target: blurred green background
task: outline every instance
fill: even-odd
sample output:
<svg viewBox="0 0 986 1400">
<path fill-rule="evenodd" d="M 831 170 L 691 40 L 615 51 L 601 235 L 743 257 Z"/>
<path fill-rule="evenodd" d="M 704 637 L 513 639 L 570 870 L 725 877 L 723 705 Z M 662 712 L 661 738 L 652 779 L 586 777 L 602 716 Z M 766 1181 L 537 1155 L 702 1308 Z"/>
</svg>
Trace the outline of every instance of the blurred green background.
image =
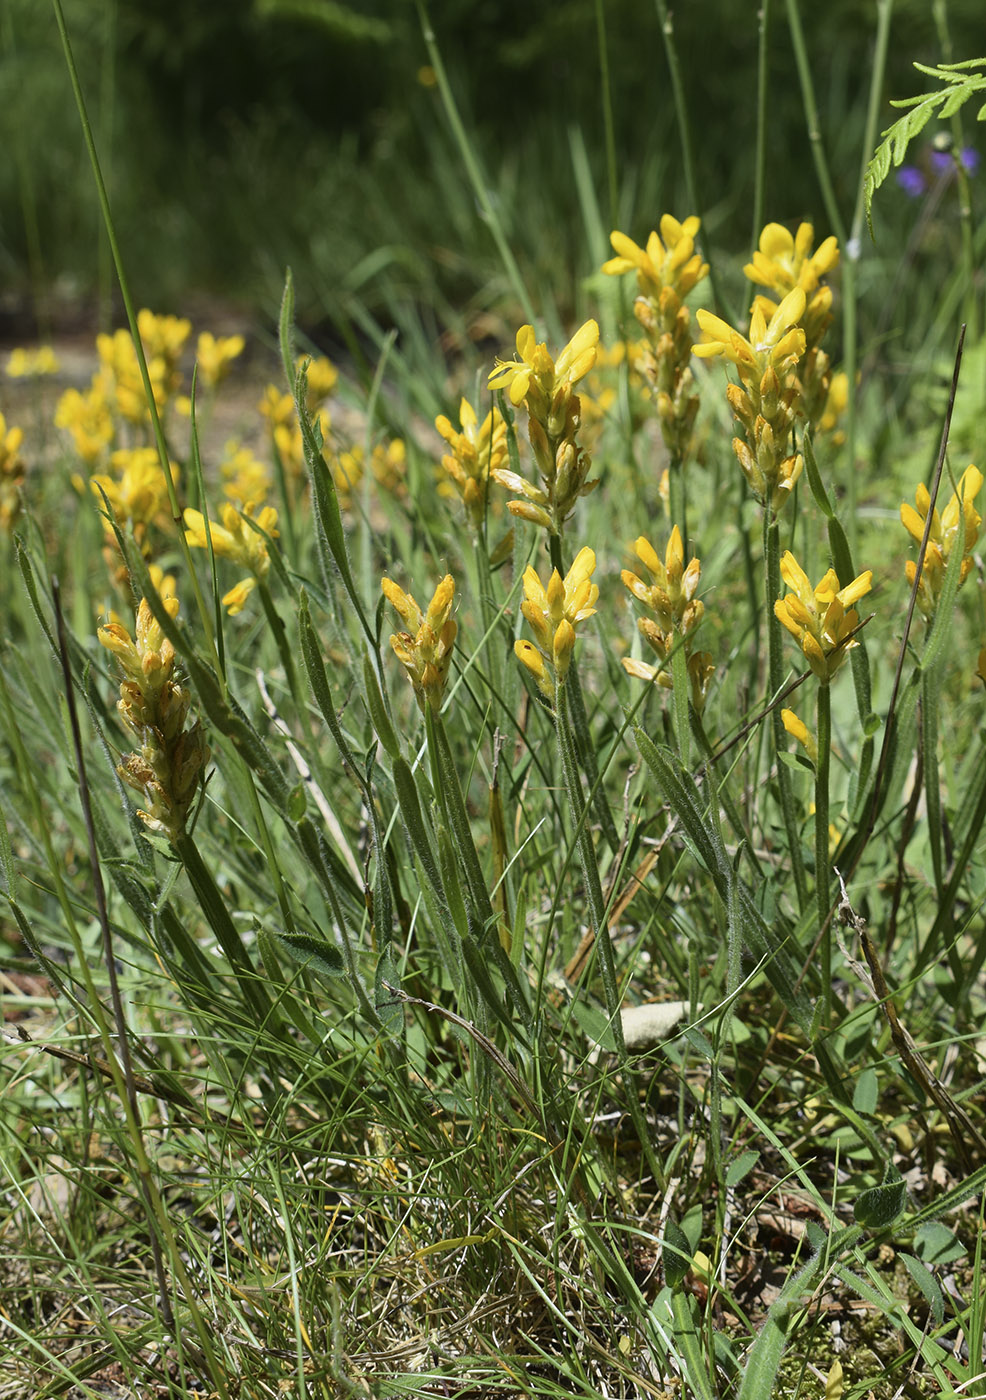
<svg viewBox="0 0 986 1400">
<path fill-rule="evenodd" d="M 468 181 L 428 64 L 418 12 L 411 0 L 209 0 L 65 0 L 65 11 L 110 189 L 123 252 L 140 303 L 175 311 L 202 292 L 269 313 L 276 306 L 287 264 L 294 268 L 301 320 L 313 327 L 336 326 L 355 311 L 386 327 L 411 305 L 427 333 L 498 334 L 502 322 L 517 323 L 519 309 Z M 429 14 L 460 110 L 534 303 L 574 313 L 582 284 L 608 250 L 600 242 L 614 222 L 641 240 L 663 211 L 691 212 L 657 6 L 644 0 L 575 0 L 539 8 L 516 0 L 440 0 Z M 2 0 L 0 67 L 0 288 L 8 328 L 31 312 L 106 316 L 112 282 L 94 192 L 51 7 L 41 0 Z M 705 0 L 673 8 L 708 244 L 745 253 L 752 235 L 758 7 L 754 0 Z M 836 195 L 848 223 L 855 203 L 877 6 L 874 0 L 833 0 L 800 7 Z M 765 217 L 783 222 L 813 218 L 820 237 L 828 232 L 813 168 L 785 5 L 773 0 L 769 34 L 770 128 Z M 911 64 L 979 56 L 986 47 L 982 0 L 899 0 L 894 7 L 886 99 L 912 95 L 926 86 Z M 887 257 L 904 244 L 914 210 L 890 182 L 877 200 L 876 227 Z M 616 155 L 615 209 L 607 172 L 600 70 L 600 16 L 609 58 Z M 947 20 L 953 54 L 942 52 L 941 17 Z M 880 130 L 897 115 L 885 104 Z"/>
</svg>

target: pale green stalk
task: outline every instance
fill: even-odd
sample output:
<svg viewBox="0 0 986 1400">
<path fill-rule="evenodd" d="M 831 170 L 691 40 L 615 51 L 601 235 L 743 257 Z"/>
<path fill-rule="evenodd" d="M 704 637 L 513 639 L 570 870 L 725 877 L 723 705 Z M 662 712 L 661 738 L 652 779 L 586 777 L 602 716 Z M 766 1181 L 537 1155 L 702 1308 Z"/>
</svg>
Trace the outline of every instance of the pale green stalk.
<svg viewBox="0 0 986 1400">
<path fill-rule="evenodd" d="M 958 194 L 963 276 L 965 287 L 965 308 L 963 318 L 967 325 L 970 339 L 975 344 L 979 338 L 980 310 L 976 287 L 976 277 L 971 187 L 968 172 L 961 157 L 965 144 L 961 111 L 955 111 L 950 118 Z M 947 0 L 934 0 L 932 9 L 944 63 L 952 62 L 953 53 L 948 21 Z"/>
<path fill-rule="evenodd" d="M 613 228 L 617 227 L 619 198 L 617 159 L 613 112 L 604 0 L 595 0 L 595 11 L 600 71 L 600 90 L 605 141 L 610 222 Z"/>
<path fill-rule="evenodd" d="M 670 75 L 686 182 L 691 207 L 689 212 L 703 218 L 703 206 L 699 194 L 691 127 L 678 54 L 674 38 L 673 16 L 665 0 L 655 0 Z M 723 306 L 714 266 L 710 261 L 709 277 L 715 306 Z"/>
<path fill-rule="evenodd" d="M 580 685 L 576 659 L 572 656 L 567 679 L 570 716 L 579 758 L 589 780 L 593 810 L 611 848 L 615 851 L 620 844 L 617 829 L 599 778 L 597 758 Z M 564 579 L 565 571 L 561 537 L 552 534 L 549 538 L 550 565 Z"/>
<path fill-rule="evenodd" d="M 765 603 L 768 649 L 768 696 L 771 701 L 780 693 L 784 679 L 783 640 L 781 625 L 774 612 L 774 603 L 781 595 L 779 522 L 768 504 L 763 513 L 765 580 Z M 800 834 L 789 772 L 785 764 L 777 761 L 776 774 L 791 866 L 795 881 L 799 909 L 803 910 L 807 901 L 808 891 L 803 859 Z M 785 732 L 779 706 L 775 706 L 771 713 L 774 760 L 785 749 Z"/>
<path fill-rule="evenodd" d="M 768 55 L 768 35 L 770 16 L 770 0 L 760 0 L 758 31 L 757 114 L 755 172 L 753 204 L 753 225 L 751 237 L 751 247 L 757 249 L 760 233 L 763 228 L 767 156 Z"/>
<path fill-rule="evenodd" d="M 507 240 L 498 214 L 485 179 L 461 118 L 430 20 L 425 0 L 415 0 L 422 33 L 448 120 L 476 198 L 518 300 L 529 323 L 534 324 L 536 318 L 534 309 L 515 258 Z"/>
<path fill-rule="evenodd" d="M 832 920 L 829 899 L 829 804 L 831 737 L 831 697 L 829 683 L 821 683 L 818 687 L 816 717 L 817 757 L 815 767 L 814 853 L 816 910 L 821 938 L 821 995 L 824 1012 L 824 1024 L 828 1024 L 832 1011 Z"/>
<path fill-rule="evenodd" d="M 606 908 L 582 785 L 572 725 L 567 678 L 558 676 L 556 686 L 556 711 L 559 751 L 571 813 L 576 826 L 576 839 L 591 924 L 595 935 L 594 944 L 598 959 L 610 1028 L 626 1090 L 629 1112 L 647 1164 L 657 1183 L 663 1181 L 663 1169 L 651 1140 L 649 1127 L 637 1094 L 636 1077 L 631 1067 L 624 1037 L 621 1015 L 622 1000 Z"/>
<path fill-rule="evenodd" d="M 174 519 L 180 523 L 181 513 L 162 424 L 153 392 L 134 307 L 113 220 L 108 197 L 60 0 L 52 0 L 55 16 L 100 204 L 140 372 L 154 437 Z M 214 669 L 225 695 L 225 679 L 219 661 L 212 622 L 197 579 L 188 543 L 183 530 L 178 528 L 179 545 L 189 576 L 198 614 L 214 660 Z"/>
<path fill-rule="evenodd" d="M 855 470 L 858 409 L 856 388 L 858 356 L 857 332 L 858 292 L 857 266 L 861 256 L 863 226 L 865 219 L 864 177 L 870 154 L 874 147 L 884 99 L 884 83 L 887 60 L 893 0 L 876 0 L 877 30 L 870 73 L 870 86 L 857 195 L 849 242 L 843 249 L 842 274 L 843 334 L 843 367 L 849 382 L 845 459 L 848 465 L 847 517 L 850 548 L 855 554 L 858 544 L 858 474 Z"/>
</svg>

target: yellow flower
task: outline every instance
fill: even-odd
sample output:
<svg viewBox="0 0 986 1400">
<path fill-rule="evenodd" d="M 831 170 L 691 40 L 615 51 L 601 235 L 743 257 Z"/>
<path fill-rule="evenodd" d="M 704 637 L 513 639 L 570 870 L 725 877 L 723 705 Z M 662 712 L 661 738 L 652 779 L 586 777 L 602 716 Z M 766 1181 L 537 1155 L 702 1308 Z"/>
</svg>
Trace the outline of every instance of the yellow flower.
<svg viewBox="0 0 986 1400">
<path fill-rule="evenodd" d="M 198 336 L 196 355 L 199 378 L 203 386 L 210 389 L 215 387 L 227 376 L 231 364 L 242 352 L 245 346 L 245 341 L 242 335 L 216 338 L 211 332 L 203 332 Z"/>
<path fill-rule="evenodd" d="M 661 237 L 654 230 L 650 233 L 645 248 L 640 247 L 626 235 L 618 231 L 611 232 L 610 241 L 617 256 L 603 264 L 602 271 L 609 275 L 620 275 L 628 271 L 636 271 L 639 292 L 658 301 L 665 287 L 673 288 L 679 298 L 684 298 L 707 274 L 708 266 L 694 250 L 694 239 L 701 224 L 698 216 L 690 216 L 681 223 L 667 213 L 660 220 Z"/>
<path fill-rule="evenodd" d="M 93 476 L 90 483 L 93 493 L 102 506 L 104 493 L 120 525 L 130 524 L 140 538 L 152 525 L 165 525 L 170 517 L 170 501 L 167 483 L 156 448 L 144 447 L 132 449 L 121 449 L 112 453 L 110 460 L 113 475 L 102 473 Z M 171 463 L 172 478 L 177 482 L 179 471 L 177 464 Z"/>
<path fill-rule="evenodd" d="M 261 579 L 265 578 L 269 570 L 269 556 L 265 536 L 277 538 L 277 510 L 271 506 L 262 507 L 254 520 L 252 511 L 239 512 L 232 504 L 226 503 L 220 507 L 221 525 L 209 520 L 210 532 L 214 554 L 231 559 Z M 208 548 L 204 518 L 201 512 L 189 508 L 184 511 L 187 543 L 194 548 Z"/>
<path fill-rule="evenodd" d="M 808 296 L 815 291 L 821 277 L 827 274 L 839 261 L 838 242 L 834 236 L 825 239 L 816 252 L 811 253 L 815 231 L 810 223 L 802 222 L 795 236 L 778 223 L 769 223 L 762 232 L 758 251 L 753 254 L 752 261 L 744 267 L 744 273 L 751 282 L 770 288 L 783 295 L 798 287 Z"/>
<path fill-rule="evenodd" d="M 805 311 L 805 292 L 796 286 L 782 301 L 768 323 L 759 304 L 755 303 L 751 319 L 749 338 L 743 336 L 714 314 L 700 309 L 696 314 L 705 339 L 694 347 L 694 353 L 702 359 L 720 355 L 736 366 L 744 383 L 760 380 L 770 367 L 780 374 L 794 366 L 805 350 L 805 333 L 797 324 Z"/>
<path fill-rule="evenodd" d="M 268 465 L 256 458 L 250 449 L 232 438 L 225 445 L 220 467 L 225 495 L 242 508 L 255 508 L 264 502 L 269 492 L 271 483 L 271 471 Z"/>
<path fill-rule="evenodd" d="M 922 614 L 929 621 L 934 615 L 944 582 L 945 571 L 952 551 L 961 535 L 962 560 L 959 577 L 960 588 L 971 570 L 973 562 L 971 552 L 978 537 L 981 518 L 974 505 L 974 499 L 983 484 L 983 475 L 970 463 L 943 511 L 934 510 L 917 599 Z M 917 511 L 907 503 L 902 504 L 900 513 L 902 522 L 909 533 L 920 544 L 931 504 L 928 489 L 922 483 L 916 490 Z M 906 565 L 907 580 L 912 587 L 916 573 L 916 562 L 908 561 Z"/>
<path fill-rule="evenodd" d="M 649 585 L 631 570 L 623 570 L 621 577 L 626 589 L 653 614 L 637 619 L 638 630 L 659 659 L 657 666 L 634 658 L 623 658 L 623 667 L 631 675 L 671 689 L 672 679 L 666 668 L 677 639 L 684 639 L 692 698 L 695 708 L 701 715 L 714 667 L 711 655 L 705 652 L 692 653 L 689 638 L 704 616 L 704 604 L 695 597 L 701 574 L 700 560 L 693 558 L 685 568 L 683 544 L 677 525 L 672 528 L 663 563 L 651 544 L 642 536 L 635 541 L 634 550 L 653 580 Z"/>
<path fill-rule="evenodd" d="M 817 762 L 818 753 L 816 740 L 803 721 L 792 710 L 785 708 L 780 713 L 785 730 L 803 746 L 812 764 Z"/>
<path fill-rule="evenodd" d="M 545 344 L 537 342 L 531 325 L 522 326 L 515 339 L 519 360 L 496 362 L 496 367 L 489 377 L 489 388 L 507 388 L 510 400 L 516 407 L 528 397 L 532 388 L 546 404 L 550 403 L 558 389 L 573 386 L 594 366 L 599 336 L 599 327 L 595 320 L 589 320 L 582 325 L 565 347 L 555 362 L 550 355 Z"/>
<path fill-rule="evenodd" d="M 115 427 L 107 402 L 104 386 L 98 374 L 85 394 L 74 388 L 66 390 L 59 398 L 55 414 L 55 426 L 70 432 L 77 455 L 91 468 L 99 462 L 114 439 Z"/>
<path fill-rule="evenodd" d="M 23 440 L 23 431 L 15 426 L 8 429 L 4 415 L 0 412 L 0 530 L 9 531 L 19 515 L 21 506 L 20 490 L 25 478 L 25 470 L 20 451 Z"/>
<path fill-rule="evenodd" d="M 704 613 L 704 604 L 694 596 L 700 580 L 701 566 L 698 558 L 693 558 L 685 569 L 683 544 L 679 528 L 675 524 L 670 535 L 663 563 L 650 543 L 641 535 L 634 544 L 634 550 L 654 581 L 649 585 L 629 570 L 622 571 L 621 578 L 628 591 L 652 612 L 663 632 L 669 634 L 673 628 L 685 637 L 699 624 Z"/>
<path fill-rule="evenodd" d="M 114 654 L 126 677 L 139 686 L 149 707 L 166 683 L 171 679 L 174 662 L 174 648 L 154 616 L 147 601 L 144 597 L 138 608 L 133 638 L 123 625 L 110 621 L 98 629 L 98 638 L 102 645 Z M 176 617 L 180 607 L 178 599 L 173 595 L 162 598 L 165 611 L 172 619 Z"/>
<path fill-rule="evenodd" d="M 563 581 L 557 569 L 553 571 L 546 588 L 533 566 L 528 566 L 523 577 L 525 598 L 521 609 L 536 637 L 540 650 L 532 648 L 530 642 L 515 642 L 515 655 L 535 677 L 543 693 L 551 699 L 554 693 L 547 668 L 561 679 L 567 674 L 575 644 L 575 626 L 594 614 L 600 589 L 590 581 L 597 560 L 591 548 L 582 547 Z"/>
<path fill-rule="evenodd" d="M 122 779 L 143 796 L 148 808 L 137 812 L 148 828 L 176 840 L 183 834 L 188 814 L 210 755 L 198 720 L 189 728 L 185 727 L 190 705 L 189 693 L 174 680 L 175 650 L 143 597 L 139 605 L 133 637 L 119 621 L 110 621 L 98 629 L 99 642 L 115 656 L 123 673 L 117 710 L 139 745 L 139 750 L 129 754 L 117 769 Z M 164 611 L 173 620 L 180 609 L 176 596 L 161 596 Z"/>
<path fill-rule="evenodd" d="M 787 550 L 781 560 L 781 574 L 788 586 L 794 591 L 774 604 L 775 615 L 799 643 L 812 670 L 823 684 L 827 684 L 844 662 L 848 649 L 858 643 L 848 639 L 860 620 L 852 605 L 871 589 L 872 571 L 866 571 L 841 590 L 835 569 L 829 569 L 817 586 L 813 587 L 792 553 Z"/>
<path fill-rule="evenodd" d="M 12 378 L 32 378 L 57 373 L 61 366 L 58 358 L 51 346 L 41 346 L 33 349 L 17 348 L 12 351 L 6 364 L 6 374 Z"/>
<path fill-rule="evenodd" d="M 163 360 L 169 372 L 175 368 L 191 331 L 191 324 L 189 320 L 171 315 L 157 315 L 145 308 L 139 311 L 137 317 L 138 330 L 147 360 L 158 358 Z"/>
<path fill-rule="evenodd" d="M 214 553 L 218 556 L 228 558 L 249 571 L 253 578 L 243 580 L 225 595 L 223 602 L 232 616 L 239 612 L 256 583 L 266 580 L 270 566 L 267 540 L 277 538 L 277 509 L 268 505 L 257 511 L 255 506 L 250 506 L 239 512 L 231 502 L 220 505 L 221 524 L 209 520 L 209 532 Z M 200 511 L 189 508 L 184 511 L 187 542 L 190 548 L 208 548 L 204 516 Z"/>
<path fill-rule="evenodd" d="M 386 575 L 381 581 L 382 591 L 409 629 L 392 635 L 389 642 L 411 681 L 419 707 L 429 705 L 437 712 L 440 708 L 458 625 L 451 616 L 456 588 L 451 575 L 446 575 L 437 587 L 426 613 L 422 612 L 412 595 L 405 592 Z"/>
<path fill-rule="evenodd" d="M 441 457 L 442 465 L 454 484 L 474 528 L 480 530 L 486 514 L 488 487 L 491 473 L 501 468 L 507 459 L 506 426 L 497 408 L 491 410 L 480 425 L 472 405 L 463 397 L 459 409 L 460 430 L 455 429 L 448 418 L 443 415 L 435 419 L 435 427 L 452 450 Z"/>
</svg>

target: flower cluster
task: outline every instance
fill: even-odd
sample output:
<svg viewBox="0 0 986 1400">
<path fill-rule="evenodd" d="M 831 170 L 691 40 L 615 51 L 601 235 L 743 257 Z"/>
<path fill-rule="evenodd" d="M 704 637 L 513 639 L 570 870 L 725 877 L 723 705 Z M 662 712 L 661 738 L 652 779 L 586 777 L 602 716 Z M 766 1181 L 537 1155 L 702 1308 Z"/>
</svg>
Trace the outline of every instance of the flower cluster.
<svg viewBox="0 0 986 1400">
<path fill-rule="evenodd" d="M 19 514 L 21 505 L 20 489 L 25 479 L 25 471 L 20 451 L 23 441 L 23 430 L 16 427 L 8 427 L 4 415 L 0 412 L 0 530 L 10 532 Z"/>
<path fill-rule="evenodd" d="M 91 490 L 102 506 L 106 502 L 120 526 L 130 527 L 137 543 L 145 555 L 149 552 L 149 533 L 152 528 L 166 526 L 170 518 L 169 491 L 157 449 L 152 446 L 118 449 L 110 454 L 109 472 L 94 474 L 90 481 Z M 115 541 L 111 522 L 106 522 L 107 549 L 115 553 Z M 170 463 L 173 481 L 177 482 L 180 471 L 176 463 Z M 80 479 L 76 478 L 76 487 L 81 485 Z"/>
<path fill-rule="evenodd" d="M 860 620 L 852 604 L 871 590 L 872 572 L 868 570 L 841 589 L 836 571 L 830 568 L 818 584 L 814 587 L 792 553 L 787 550 L 782 557 L 780 566 L 783 579 L 793 592 L 774 604 L 775 616 L 796 639 L 813 672 L 822 684 L 828 684 L 843 664 L 849 649 L 858 644 L 850 637 Z"/>
<path fill-rule="evenodd" d="M 551 534 L 559 536 L 578 499 L 592 491 L 599 482 L 587 480 L 592 460 L 580 443 L 581 401 L 573 387 L 595 364 L 599 335 L 599 325 L 593 319 L 583 324 L 555 361 L 543 342 L 537 342 L 533 328 L 525 324 L 516 335 L 517 361 L 499 361 L 489 377 L 490 388 L 506 388 L 512 405 L 526 404 L 529 418 L 529 437 L 542 483 L 540 488 L 504 467 L 492 472 L 496 481 L 524 498 L 509 502 L 508 507 L 513 514 L 543 527 Z"/>
<path fill-rule="evenodd" d="M 174 650 L 144 597 L 139 604 L 133 636 L 120 622 L 110 621 L 99 629 L 99 641 L 115 656 L 123 673 L 118 708 L 124 723 L 139 745 L 118 768 L 121 778 L 143 797 L 147 809 L 138 809 L 138 815 L 150 830 L 166 835 L 173 843 L 183 835 L 189 812 L 210 755 L 199 720 L 186 728 L 190 704 L 189 692 L 174 679 Z M 164 580 L 162 604 L 169 617 L 175 618 L 180 608 L 173 591 L 173 580 Z"/>
<path fill-rule="evenodd" d="M 684 647 L 690 684 L 692 704 L 698 713 L 702 713 L 714 668 L 711 653 L 692 650 L 693 634 L 704 616 L 704 604 L 696 596 L 701 574 L 700 560 L 693 557 L 685 567 L 683 543 L 677 524 L 672 530 L 663 563 L 651 544 L 641 535 L 634 544 L 634 551 L 650 576 L 649 583 L 630 570 L 621 571 L 622 581 L 632 596 L 644 605 L 650 615 L 638 619 L 638 630 L 658 659 L 657 665 L 626 657 L 622 664 L 629 674 L 670 689 L 673 681 L 669 669 L 672 652 L 677 644 Z"/>
<path fill-rule="evenodd" d="M 252 504 L 239 511 L 232 503 L 224 503 L 220 508 L 222 524 L 209 520 L 208 524 L 200 511 L 189 508 L 184 511 L 186 541 L 190 548 L 208 548 L 210 536 L 214 555 L 230 559 L 242 568 L 249 570 L 250 576 L 241 580 L 223 596 L 222 602 L 231 616 L 240 613 L 254 588 L 265 581 L 270 567 L 268 542 L 277 538 L 277 509 L 268 505 L 257 510 Z"/>
<path fill-rule="evenodd" d="M 398 613 L 409 630 L 391 635 L 389 642 L 411 681 L 416 699 L 422 711 L 429 705 L 436 713 L 440 710 L 458 626 L 451 615 L 455 594 L 455 585 L 451 575 L 446 575 L 438 585 L 426 612 L 422 612 L 412 595 L 404 591 L 386 575 L 381 582 L 382 592 Z"/>
<path fill-rule="evenodd" d="M 646 334 L 648 350 L 643 367 L 655 390 L 658 416 L 664 441 L 674 460 L 683 461 L 688 449 L 699 404 L 689 363 L 692 350 L 691 315 L 683 300 L 708 273 L 708 266 L 695 251 L 694 240 L 701 223 L 695 215 L 680 222 L 667 213 L 660 219 L 660 236 L 653 230 L 643 249 L 620 231 L 611 232 L 611 243 L 617 256 L 604 263 L 602 271 L 610 276 L 635 271 L 639 294 L 634 305 L 634 314 Z"/>
<path fill-rule="evenodd" d="M 57 373 L 62 366 L 54 350 L 49 346 L 43 345 L 32 349 L 20 347 L 11 351 L 6 366 L 6 374 L 12 378 L 38 378 Z"/>
<path fill-rule="evenodd" d="M 936 611 L 943 586 L 946 568 L 953 549 L 961 542 L 962 557 L 959 576 L 960 588 L 973 567 L 971 552 L 978 538 L 982 518 L 974 507 L 974 500 L 983 483 L 983 476 L 976 467 L 970 464 L 962 475 L 948 503 L 940 514 L 936 508 L 932 513 L 932 522 L 917 594 L 918 605 L 925 619 L 931 621 Z M 927 487 L 923 483 L 916 489 L 916 510 L 907 503 L 902 504 L 900 512 L 902 523 L 914 540 L 922 541 L 931 504 Z M 913 587 L 917 569 L 916 562 L 908 560 L 906 566 L 907 582 Z"/>
<path fill-rule="evenodd" d="M 800 385 L 799 411 L 810 426 L 817 426 L 828 405 L 832 374 L 829 357 L 819 346 L 832 318 L 832 289 L 821 280 L 836 267 L 839 259 L 838 243 L 834 236 L 827 237 L 813 253 L 814 231 L 810 223 L 802 222 L 794 236 L 780 224 L 769 223 L 762 232 L 758 249 L 743 270 L 752 283 L 766 287 L 782 298 L 797 286 L 805 293 L 806 303 L 800 322 L 805 332 L 806 348 L 798 370 Z M 765 295 L 756 298 L 767 320 L 776 312 L 778 303 Z"/>
<path fill-rule="evenodd" d="M 745 438 L 733 438 L 733 447 L 748 483 L 761 503 L 776 512 L 782 508 L 802 472 L 803 458 L 789 450 L 792 430 L 798 412 L 800 388 L 796 367 L 805 350 L 806 334 L 799 324 L 807 303 L 802 287 L 796 286 L 784 298 L 767 322 L 760 300 L 754 304 L 748 338 L 711 313 L 700 309 L 696 314 L 705 339 L 693 349 L 699 358 L 721 356 L 736 367 L 741 383 L 728 385 L 727 397 L 734 414 L 744 430 Z"/>
<path fill-rule="evenodd" d="M 542 695 L 550 701 L 554 701 L 556 680 L 563 680 L 569 669 L 576 639 L 575 626 L 594 614 L 600 589 L 590 581 L 597 560 L 591 548 L 582 547 L 563 581 L 556 568 L 545 586 L 534 568 L 528 565 L 523 578 L 525 596 L 522 611 L 538 642 L 537 646 L 523 639 L 515 642 L 515 655 L 534 678 Z"/>
<path fill-rule="evenodd" d="M 435 427 L 451 450 L 442 456 L 441 463 L 464 506 L 471 526 L 476 533 L 482 530 L 487 512 L 489 483 L 492 474 L 501 471 L 507 459 L 506 425 L 498 409 L 493 408 L 480 425 L 471 404 L 464 397 L 460 403 L 458 431 L 444 414 L 435 419 Z"/>
</svg>

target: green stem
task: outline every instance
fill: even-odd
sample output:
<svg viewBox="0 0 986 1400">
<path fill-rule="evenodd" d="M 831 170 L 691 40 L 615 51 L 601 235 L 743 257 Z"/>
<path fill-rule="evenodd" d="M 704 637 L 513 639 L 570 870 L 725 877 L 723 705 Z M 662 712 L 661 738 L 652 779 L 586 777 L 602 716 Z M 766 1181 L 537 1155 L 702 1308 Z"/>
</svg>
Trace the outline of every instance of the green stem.
<svg viewBox="0 0 986 1400">
<path fill-rule="evenodd" d="M 781 595 L 779 523 L 768 505 L 763 514 L 765 577 L 765 603 L 768 645 L 768 695 L 772 700 L 782 688 L 784 676 L 782 627 L 774 612 L 774 603 Z M 806 907 L 808 892 L 799 828 L 789 772 L 786 766 L 777 761 L 777 778 L 782 814 L 800 910 Z M 779 705 L 770 712 L 775 760 L 785 747 L 785 734 Z"/>
<path fill-rule="evenodd" d="M 527 321 L 532 325 L 536 319 L 534 308 L 490 195 L 489 184 L 481 171 L 477 157 L 471 145 L 456 104 L 424 0 L 415 0 L 422 33 L 448 120 L 485 223 L 489 228 L 506 271 Z"/>
<path fill-rule="evenodd" d="M 488 639 L 486 653 L 491 692 L 495 696 L 503 695 L 504 652 L 502 622 L 502 612 L 496 604 L 493 576 L 485 531 L 476 531 L 474 538 L 474 552 L 477 574 L 477 590 L 479 597 L 484 636 Z"/>
<path fill-rule="evenodd" d="M 768 33 L 770 10 L 770 0 L 761 0 L 759 14 L 758 47 L 757 104 L 756 154 L 751 247 L 756 249 L 763 225 L 766 175 L 767 134 L 768 60 Z"/>
<path fill-rule="evenodd" d="M 95 183 L 100 207 L 110 247 L 138 363 L 155 441 L 181 549 L 203 630 L 213 653 L 215 671 L 225 694 L 225 682 L 218 659 L 212 621 L 199 585 L 185 533 L 182 527 L 182 516 L 165 436 L 152 387 L 129 285 L 117 239 L 108 197 L 60 0 L 52 0 L 57 25 Z"/>
<path fill-rule="evenodd" d="M 222 895 L 211 873 L 203 860 L 191 835 L 184 833 L 173 844 L 187 874 L 201 908 L 227 959 L 242 994 L 244 1010 L 260 1025 L 266 1025 L 273 1009 L 262 987 L 260 975 L 252 965 L 239 933 L 232 920 Z"/>
<path fill-rule="evenodd" d="M 593 810 L 610 847 L 615 852 L 621 843 L 599 776 L 597 758 L 582 694 L 575 657 L 571 661 L 566 681 L 571 718 L 579 759 L 593 793 Z M 563 579 L 565 575 L 561 537 L 552 534 L 549 538 L 549 546 L 551 565 Z"/>
<path fill-rule="evenodd" d="M 671 81 L 678 131 L 680 137 L 687 190 L 691 207 L 690 212 L 702 219 L 702 203 L 699 196 L 692 136 L 680 64 L 674 38 L 673 17 L 665 0 L 655 0 Z M 710 263 L 709 276 L 715 305 L 720 308 L 723 304 L 714 266 Z"/>
<path fill-rule="evenodd" d="M 684 459 L 678 455 L 672 455 L 668 470 L 670 526 L 678 525 L 682 537 L 682 541 L 686 562 L 689 556 L 689 548 L 684 470 Z"/>
<path fill-rule="evenodd" d="M 258 578 L 257 589 L 268 623 L 274 636 L 290 693 L 300 712 L 303 708 L 303 702 L 298 688 L 296 674 L 284 624 L 276 608 L 266 580 Z"/>
<path fill-rule="evenodd" d="M 845 247 L 846 241 L 845 229 L 840 215 L 829 168 L 823 145 L 818 113 L 809 60 L 797 0 L 786 0 L 787 14 L 813 160 L 831 230 L 836 236 L 841 247 Z"/>
<path fill-rule="evenodd" d="M 594 945 L 597 953 L 609 1023 L 627 1093 L 630 1115 L 646 1160 L 656 1182 L 663 1181 L 663 1169 L 652 1144 L 648 1125 L 637 1094 L 636 1077 L 630 1064 L 624 1037 L 621 1015 L 621 995 L 603 891 L 582 787 L 572 725 L 568 679 L 559 677 L 556 691 L 559 750 L 569 804 L 576 827 L 576 839 L 591 922 L 595 936 Z"/>
<path fill-rule="evenodd" d="M 816 717 L 818 755 L 815 768 L 815 849 L 814 853 L 816 910 L 821 934 L 820 948 L 822 965 L 820 975 L 826 1025 L 832 1010 L 832 957 L 831 912 L 829 902 L 829 803 L 831 728 L 831 698 L 829 685 L 823 682 L 818 688 Z"/>
<path fill-rule="evenodd" d="M 607 37 L 606 30 L 604 0 L 595 0 L 595 9 L 600 70 L 600 84 L 606 155 L 609 214 L 612 228 L 617 227 L 618 213 L 618 172 Z"/>
<path fill-rule="evenodd" d="M 921 687 L 920 714 L 927 826 L 937 895 L 940 904 L 944 881 L 942 849 L 942 820 L 940 786 L 941 782 L 938 761 L 938 700 L 939 684 L 931 671 L 921 670 Z"/>
<path fill-rule="evenodd" d="M 963 276 L 966 290 L 964 319 L 967 323 L 970 342 L 977 343 L 979 336 L 979 308 L 977 298 L 975 274 L 974 229 L 972 214 L 971 188 L 968 172 L 960 156 L 965 145 L 961 111 L 955 111 L 950 120 L 955 160 L 956 182 L 959 199 L 960 232 Z M 947 64 L 952 62 L 953 53 L 948 21 L 946 0 L 934 0 L 933 13 L 943 60 Z"/>
<path fill-rule="evenodd" d="M 889 44 L 890 24 L 893 0 L 877 0 L 877 31 L 873 58 L 870 68 L 870 87 L 857 196 L 849 242 L 843 249 L 842 277 L 843 325 L 843 368 L 848 378 L 849 394 L 846 429 L 846 460 L 849 465 L 847 502 L 845 515 L 851 552 L 855 555 L 858 545 L 858 474 L 854 469 L 857 426 L 857 396 L 856 389 L 858 354 L 857 331 L 858 291 L 857 270 L 862 248 L 862 233 L 865 215 L 864 177 L 870 154 L 874 148 L 884 97 L 884 81 Z"/>
</svg>

